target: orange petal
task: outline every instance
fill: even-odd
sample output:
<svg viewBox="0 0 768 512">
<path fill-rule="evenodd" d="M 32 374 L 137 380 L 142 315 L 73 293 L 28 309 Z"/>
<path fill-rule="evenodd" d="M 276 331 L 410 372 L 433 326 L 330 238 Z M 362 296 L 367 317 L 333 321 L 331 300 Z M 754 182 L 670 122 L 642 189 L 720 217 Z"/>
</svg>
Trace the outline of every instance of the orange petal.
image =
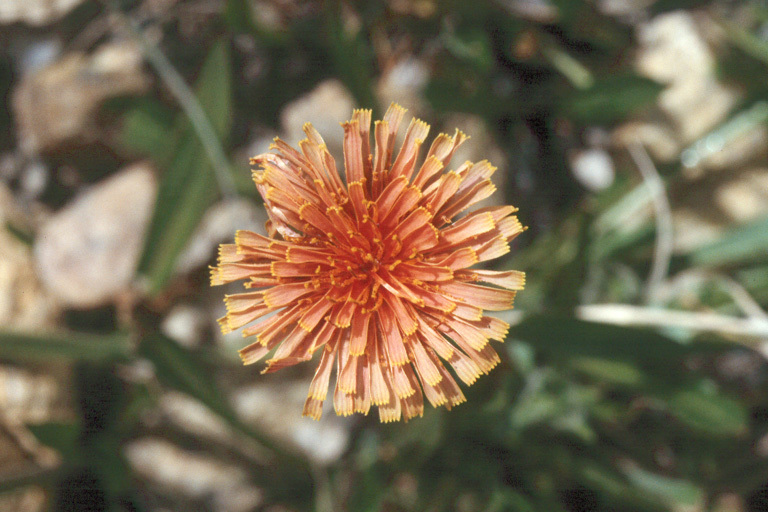
<svg viewBox="0 0 768 512">
<path fill-rule="evenodd" d="M 467 385 L 472 385 L 483 372 L 480 367 L 475 361 L 460 350 L 456 350 L 452 356 L 448 360 L 459 378 Z"/>
<path fill-rule="evenodd" d="M 239 350 L 239 354 L 244 364 L 247 365 L 252 364 L 257 362 L 267 355 L 274 346 L 266 346 L 257 341 Z"/>
<path fill-rule="evenodd" d="M 397 275 L 402 275 L 411 279 L 415 279 L 421 281 L 436 282 L 452 280 L 455 277 L 453 272 L 448 266 L 439 266 L 424 262 L 410 261 L 404 263 L 397 268 Z"/>
<path fill-rule="evenodd" d="M 456 277 L 463 277 L 492 284 L 511 290 L 520 290 L 524 289 L 526 277 L 524 272 L 512 270 L 506 271 L 480 270 L 471 270 L 458 272 Z"/>
<path fill-rule="evenodd" d="M 399 366 L 408 362 L 408 357 L 404 345 L 403 339 L 394 314 L 390 307 L 386 303 L 381 306 L 377 312 L 378 323 L 380 330 L 380 340 L 387 356 L 390 365 Z"/>
<path fill-rule="evenodd" d="M 371 313 L 366 313 L 352 318 L 350 333 L 350 352 L 354 357 L 365 353 L 369 337 L 368 333 L 371 315 Z"/>
<path fill-rule="evenodd" d="M 371 390 L 370 363 L 366 356 L 356 357 L 358 365 L 356 375 L 357 377 L 356 392 L 354 396 L 354 412 L 367 415 L 371 406 Z"/>
<path fill-rule="evenodd" d="M 446 360 L 450 360 L 454 356 L 455 349 L 443 335 L 434 329 L 420 317 L 419 320 L 419 330 L 417 333 L 418 338 L 426 345 L 436 352 L 440 357 Z"/>
<path fill-rule="evenodd" d="M 357 182 L 361 182 L 364 178 L 363 156 L 362 149 L 362 141 L 359 129 L 358 120 L 355 119 L 341 124 L 344 130 L 343 149 L 347 183 Z"/>
<path fill-rule="evenodd" d="M 314 304 L 304 311 L 302 316 L 298 321 L 299 325 L 305 330 L 309 332 L 313 330 L 316 327 L 333 305 L 333 303 L 325 297 L 323 297 L 316 301 Z"/>
<path fill-rule="evenodd" d="M 457 191 L 463 178 L 456 171 L 449 171 L 441 176 L 437 182 L 424 193 L 424 197 L 422 203 L 432 212 L 438 212 L 441 208 Z"/>
<path fill-rule="evenodd" d="M 314 376 L 310 384 L 308 396 L 313 399 L 318 400 L 322 403 L 326 399 L 332 369 L 335 356 L 335 351 L 328 348 L 324 349 Z"/>
<path fill-rule="evenodd" d="M 492 214 L 487 212 L 478 214 L 472 213 L 446 228 L 441 231 L 441 242 L 450 246 L 458 244 L 492 230 L 496 227 Z"/>
<path fill-rule="evenodd" d="M 479 258 L 475 250 L 470 247 L 467 247 L 459 249 L 453 251 L 443 258 L 436 261 L 437 266 L 444 266 L 452 269 L 453 270 L 463 269 L 471 266 L 478 262 Z"/>
<path fill-rule="evenodd" d="M 413 373 L 413 367 L 409 364 L 403 364 L 405 365 L 395 366 L 389 368 L 391 375 L 393 390 L 398 398 L 407 398 L 415 393 L 415 389 L 411 384 L 408 373 Z"/>
<path fill-rule="evenodd" d="M 307 277 L 314 276 L 323 272 L 330 270 L 330 266 L 326 263 L 321 263 L 321 264 L 312 262 L 308 263 L 297 263 L 285 261 L 273 261 L 270 270 L 272 276 L 280 278 L 299 277 Z"/>
<path fill-rule="evenodd" d="M 435 217 L 440 218 L 443 222 L 447 222 L 461 212 L 480 201 L 492 195 L 497 189 L 489 179 L 483 181 L 464 191 L 456 191 L 454 196 L 436 213 Z"/>
<path fill-rule="evenodd" d="M 433 155 L 429 155 L 425 160 L 415 178 L 412 185 L 423 190 L 430 181 L 443 169 L 444 165 L 440 160 L 440 159 Z M 443 136 L 448 137 L 444 134 L 440 134 L 438 138 Z"/>
<path fill-rule="evenodd" d="M 370 333 L 373 344 L 372 349 L 369 353 L 369 360 L 371 371 L 371 398 L 374 405 L 380 406 L 390 402 L 390 391 L 385 379 L 381 362 L 385 357 L 378 334 L 375 329 L 371 329 Z"/>
<path fill-rule="evenodd" d="M 405 176 L 409 182 L 413 172 L 415 162 L 418 156 L 419 149 L 429 132 L 430 126 L 423 121 L 413 118 L 407 129 L 403 143 L 396 159 L 391 168 L 391 177 Z"/>
<path fill-rule="evenodd" d="M 439 285 L 441 290 L 450 296 L 468 304 L 476 306 L 486 310 L 499 311 L 511 309 L 516 293 L 517 292 L 455 281 Z"/>
<path fill-rule="evenodd" d="M 300 282 L 298 283 L 286 284 L 273 287 L 264 292 L 264 302 L 271 308 L 277 308 L 286 306 L 292 303 L 298 299 L 306 295 L 315 292 L 312 288 L 308 286 L 309 282 Z"/>
<path fill-rule="evenodd" d="M 293 246 L 288 248 L 285 255 L 285 261 L 292 263 L 328 263 L 328 258 L 332 256 L 332 252 L 323 249 L 319 249 L 300 246 Z"/>
<path fill-rule="evenodd" d="M 442 377 L 433 361 L 427 353 L 427 350 L 421 342 L 417 340 L 409 344 L 411 351 L 413 362 L 422 381 L 429 385 L 434 385 L 440 381 Z"/>
<path fill-rule="evenodd" d="M 338 381 L 337 388 L 347 394 L 352 394 L 356 393 L 358 360 L 362 356 L 348 356 L 342 364 L 342 368 L 338 376 Z"/>
</svg>

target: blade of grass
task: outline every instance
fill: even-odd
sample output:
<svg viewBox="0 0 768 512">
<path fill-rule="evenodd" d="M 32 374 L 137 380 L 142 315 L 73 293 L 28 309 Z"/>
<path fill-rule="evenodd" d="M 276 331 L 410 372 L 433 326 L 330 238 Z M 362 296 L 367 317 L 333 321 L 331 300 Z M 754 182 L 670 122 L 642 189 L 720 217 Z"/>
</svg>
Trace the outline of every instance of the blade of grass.
<svg viewBox="0 0 768 512">
<path fill-rule="evenodd" d="M 54 334 L 26 333 L 10 331 L 0 331 L 0 359 L 23 362 L 45 362 L 61 360 L 68 361 L 76 360 L 97 361 L 110 361 L 126 359 L 132 354 L 132 345 L 128 333 L 117 333 L 106 335 L 99 335 L 79 333 Z"/>
</svg>

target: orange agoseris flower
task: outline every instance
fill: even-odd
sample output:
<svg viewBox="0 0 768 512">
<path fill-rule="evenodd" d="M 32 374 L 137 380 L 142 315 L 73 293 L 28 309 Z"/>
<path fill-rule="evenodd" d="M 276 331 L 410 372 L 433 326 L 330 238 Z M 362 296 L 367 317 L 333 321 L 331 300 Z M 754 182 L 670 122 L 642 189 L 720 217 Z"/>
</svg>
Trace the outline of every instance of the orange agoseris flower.
<svg viewBox="0 0 768 512">
<path fill-rule="evenodd" d="M 488 340 L 504 341 L 509 325 L 496 318 L 484 315 L 484 310 L 499 311 L 511 308 L 516 291 L 524 288 L 523 272 L 469 269 L 472 265 L 507 254 L 510 241 L 524 230 L 511 206 L 484 207 L 457 219 L 460 214 L 495 191 L 490 178 L 495 169 L 489 162 L 465 163 L 454 170 L 444 171 L 457 147 L 468 138 L 462 133 L 437 135 L 421 165 L 417 164 L 419 151 L 430 127 L 416 118 L 409 123 L 402 147 L 393 159 L 396 133 L 406 110 L 394 103 L 374 126 L 374 151 L 371 155 L 371 110 L 355 110 L 352 119 L 344 124 L 344 181 L 318 132 L 308 123 L 304 127 L 307 138 L 299 142 L 300 152 L 277 138 L 271 148 L 278 152 L 259 155 L 250 161 L 261 168 L 252 174 L 269 214 L 268 238 L 249 231 L 238 231 L 235 244 L 221 244 L 217 267 L 212 268 L 211 279 L 213 286 L 245 279 L 245 287 L 255 291 L 226 296 L 227 315 L 219 320 L 225 333 L 261 319 L 243 330 L 243 336 L 255 336 L 256 341 L 239 352 L 245 364 L 255 363 L 276 348 L 264 372 L 272 372 L 310 359 L 316 350 L 322 351 L 303 414 L 319 419 L 335 360 L 336 364 L 335 409 L 338 415 L 367 414 L 372 404 L 378 407 L 381 421 L 386 422 L 423 415 L 423 395 L 434 406 L 453 407 L 466 399 L 442 361 L 447 361 L 461 380 L 469 385 L 500 362 Z"/>
</svg>

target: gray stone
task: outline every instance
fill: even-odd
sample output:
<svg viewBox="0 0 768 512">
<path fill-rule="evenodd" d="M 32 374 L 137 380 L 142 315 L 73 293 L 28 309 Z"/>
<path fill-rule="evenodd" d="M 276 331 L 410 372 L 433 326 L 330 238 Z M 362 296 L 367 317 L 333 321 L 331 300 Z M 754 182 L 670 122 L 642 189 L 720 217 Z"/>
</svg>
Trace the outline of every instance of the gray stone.
<svg viewBox="0 0 768 512">
<path fill-rule="evenodd" d="M 19 134 L 21 148 L 27 155 L 56 148 L 63 143 L 79 138 L 95 138 L 96 130 L 95 121 L 97 109 L 105 99 L 116 96 L 142 93 L 148 86 L 148 79 L 141 69 L 142 57 L 139 49 L 134 45 L 124 43 L 105 45 L 93 54 L 71 53 L 37 71 L 23 76 L 12 95 L 12 106 Z"/>
<path fill-rule="evenodd" d="M 314 89 L 305 95 L 286 106 L 281 113 L 281 121 L 285 139 L 289 144 L 294 145 L 305 137 L 302 127 L 306 122 L 310 122 L 319 131 L 332 154 L 338 159 L 342 153 L 343 141 L 343 131 L 339 124 L 351 118 L 353 111 L 356 107 L 354 99 L 347 89 L 337 80 L 328 80 L 321 83 Z"/>
<path fill-rule="evenodd" d="M 111 301 L 128 288 L 132 282 L 156 195 L 156 181 L 152 170 L 145 164 L 136 164 L 103 181 L 83 193 L 71 203 L 51 217 L 40 230 L 37 236 L 34 251 L 38 274 L 45 286 L 66 306 L 84 308 L 97 306 Z"/>
<path fill-rule="evenodd" d="M 2 0 L 0 3 L 0 24 L 8 24 L 18 22 L 23 22 L 32 25 L 43 25 L 55 22 L 75 7 L 83 2 L 83 0 Z"/>
</svg>

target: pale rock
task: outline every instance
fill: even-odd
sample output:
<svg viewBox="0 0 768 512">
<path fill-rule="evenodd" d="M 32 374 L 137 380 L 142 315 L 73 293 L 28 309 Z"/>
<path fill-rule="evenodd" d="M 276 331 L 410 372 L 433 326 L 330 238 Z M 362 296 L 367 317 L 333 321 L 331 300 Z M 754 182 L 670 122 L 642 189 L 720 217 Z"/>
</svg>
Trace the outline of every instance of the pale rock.
<svg viewBox="0 0 768 512">
<path fill-rule="evenodd" d="M 381 105 L 388 105 L 393 102 L 418 112 L 424 109 L 423 90 L 429 79 L 429 70 L 426 64 L 420 60 L 413 57 L 408 57 L 398 61 L 384 72 L 377 85 L 377 94 Z"/>
<path fill-rule="evenodd" d="M 309 121 L 322 136 L 329 150 L 338 160 L 342 153 L 343 143 L 343 131 L 339 124 L 350 119 L 355 108 L 355 102 L 353 97 L 339 80 L 325 80 L 307 94 L 287 105 L 281 113 L 281 122 L 286 142 L 293 145 L 306 137 L 301 127 Z"/>
<path fill-rule="evenodd" d="M 332 411 L 332 389 L 329 393 L 331 399 L 326 401 L 324 414 L 319 422 L 300 415 L 307 395 L 309 382 L 300 381 L 294 382 L 283 381 L 276 384 L 268 383 L 242 388 L 234 393 L 233 405 L 240 416 L 248 422 L 257 423 L 274 436 L 300 449 L 314 461 L 320 464 L 329 464 L 337 460 L 347 447 L 349 440 L 349 423 L 338 418 Z"/>
<path fill-rule="evenodd" d="M 674 251 L 677 253 L 686 253 L 696 248 L 715 241 L 721 236 L 723 231 L 721 226 L 698 215 L 694 212 L 686 209 L 679 209 L 673 212 Z"/>
<path fill-rule="evenodd" d="M 180 273 L 185 273 L 207 264 L 216 253 L 219 244 L 223 242 L 232 243 L 236 231 L 242 229 L 259 231 L 258 227 L 263 225 L 267 219 L 264 209 L 259 207 L 251 199 L 232 199 L 222 201 L 210 207 L 206 212 L 187 245 L 178 258 L 175 270 Z"/>
<path fill-rule="evenodd" d="M 145 437 L 131 442 L 125 446 L 124 452 L 129 463 L 139 475 L 174 491 L 195 499 L 212 499 L 216 510 L 223 512 L 247 512 L 259 506 L 262 501 L 262 494 L 250 484 L 247 473 L 244 469 L 203 454 L 185 450 L 169 442 L 159 438 Z"/>
<path fill-rule="evenodd" d="M 0 416 L 15 424 L 30 424 L 60 420 L 67 420 L 71 417 L 73 405 L 71 399 L 71 392 L 62 383 L 65 377 L 57 378 L 52 374 L 39 371 L 35 371 L 8 366 L 0 366 Z"/>
<path fill-rule="evenodd" d="M 613 183 L 615 176 L 615 170 L 613 161 L 608 153 L 601 149 L 587 149 L 575 153 L 571 158 L 571 169 L 574 175 L 581 185 L 593 192 L 598 192 L 607 188 Z"/>
<path fill-rule="evenodd" d="M 40 283 L 35 271 L 30 247 L 15 237 L 4 227 L 9 223 L 16 224 L 21 227 L 25 224 L 24 217 L 14 206 L 14 199 L 11 193 L 4 185 L 0 184 L 0 327 L 32 330 L 50 327 L 58 311 L 57 304 Z"/>
<path fill-rule="evenodd" d="M 654 159 L 660 162 L 669 163 L 675 160 L 679 157 L 682 147 L 675 134 L 669 127 L 658 124 L 639 122 L 629 122 L 617 128 L 612 134 L 612 141 L 615 145 L 625 148 L 636 143 L 643 145 Z"/>
<path fill-rule="evenodd" d="M 0 24 L 8 24 L 18 22 L 23 22 L 32 25 L 45 25 L 56 21 L 63 17 L 65 14 L 83 2 L 83 0 L 2 0 L 0 3 Z"/>
<path fill-rule="evenodd" d="M 715 192 L 715 202 L 734 222 L 743 223 L 768 215 L 768 169 L 753 169 L 742 173 L 734 180 L 719 187 Z"/>
<path fill-rule="evenodd" d="M 60 211 L 53 215 L 41 228 L 36 239 L 34 251 L 38 274 L 47 288 L 67 306 L 78 308 L 94 307 L 108 302 L 127 290 L 133 279 L 153 207 L 157 186 L 153 171 L 146 163 L 134 165 L 99 183 L 82 194 Z"/>
<path fill-rule="evenodd" d="M 558 8 L 555 3 L 548 0 L 502 0 L 499 3 L 510 11 L 514 16 L 540 23 L 553 23 L 559 19 L 560 13 Z"/>
<path fill-rule="evenodd" d="M 148 79 L 141 69 L 142 57 L 138 46 L 126 43 L 107 44 L 93 54 L 71 53 L 35 72 L 23 76 L 12 95 L 12 106 L 19 134 L 21 148 L 27 155 L 53 149 L 66 142 L 78 139 L 87 140 L 96 136 L 95 114 L 102 102 L 107 98 L 124 95 L 142 93 L 149 85 Z"/>
<path fill-rule="evenodd" d="M 614 17 L 634 19 L 643 15 L 648 7 L 658 0 L 598 0 L 596 4 L 598 9 L 605 15 Z"/>
<path fill-rule="evenodd" d="M 169 391 L 163 394 L 159 401 L 159 406 L 164 416 L 177 426 L 189 432 L 199 436 L 203 436 L 224 441 L 231 436 L 231 430 L 223 420 L 200 402 L 178 392 Z"/>
<path fill-rule="evenodd" d="M 637 59 L 637 68 L 643 75 L 668 85 L 659 97 L 659 106 L 673 121 L 679 133 L 680 140 L 686 144 L 696 140 L 723 120 L 738 99 L 736 93 L 720 84 L 715 75 L 715 59 L 690 14 L 683 11 L 674 11 L 656 17 L 640 26 L 638 32 L 640 47 Z"/>
<path fill-rule="evenodd" d="M 188 304 L 179 304 L 172 307 L 163 320 L 161 327 L 162 333 L 173 339 L 182 345 L 188 348 L 193 348 L 199 345 L 204 331 L 208 325 L 207 314 L 199 308 Z"/>
</svg>

